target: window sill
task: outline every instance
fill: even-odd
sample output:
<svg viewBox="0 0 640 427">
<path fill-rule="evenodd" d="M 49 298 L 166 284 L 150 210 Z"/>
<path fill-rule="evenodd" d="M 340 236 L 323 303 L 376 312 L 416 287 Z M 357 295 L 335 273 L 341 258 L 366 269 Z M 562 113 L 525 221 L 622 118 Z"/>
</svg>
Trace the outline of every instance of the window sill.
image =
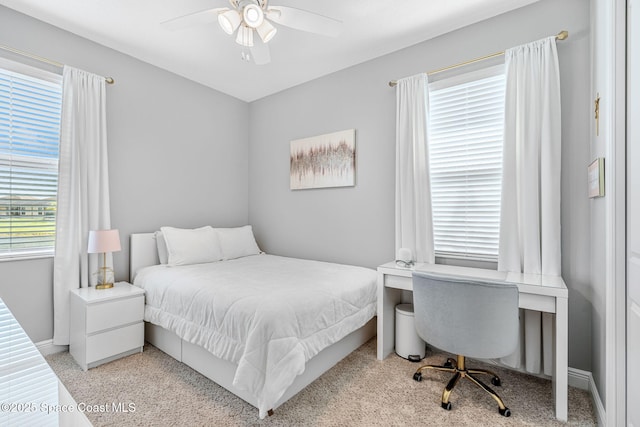
<svg viewBox="0 0 640 427">
<path fill-rule="evenodd" d="M 26 260 L 31 260 L 49 258 L 54 258 L 54 253 L 26 253 L 24 254 L 0 255 L 0 263 L 5 262 L 21 261 Z"/>
<path fill-rule="evenodd" d="M 497 260 L 492 260 L 484 258 L 467 257 L 460 255 L 440 253 L 436 252 L 435 257 L 436 258 L 435 263 L 439 264 L 464 267 L 479 268 L 493 270 L 497 270 Z"/>
</svg>

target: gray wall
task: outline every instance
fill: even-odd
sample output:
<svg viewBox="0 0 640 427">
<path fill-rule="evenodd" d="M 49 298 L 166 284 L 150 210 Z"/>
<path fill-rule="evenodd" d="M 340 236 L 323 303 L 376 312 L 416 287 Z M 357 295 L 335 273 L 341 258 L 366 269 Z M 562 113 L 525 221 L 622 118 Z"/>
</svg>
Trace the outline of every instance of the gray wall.
<svg viewBox="0 0 640 427">
<path fill-rule="evenodd" d="M 586 194 L 585 168 L 589 159 L 588 140 L 589 136 L 590 98 L 589 2 L 582 0 L 543 0 L 532 5 L 296 87 L 254 102 L 250 104 L 249 167 L 249 218 L 265 251 L 279 254 L 356 264 L 371 267 L 394 258 L 395 91 L 386 85 L 389 80 L 443 67 L 551 35 L 565 29 L 571 33 L 569 39 L 558 43 L 561 71 L 563 128 L 562 167 L 562 232 L 563 276 L 569 288 L 570 338 L 569 366 L 586 370 L 591 369 L 590 235 L 589 203 Z M 291 140 L 349 128 L 356 128 L 357 160 L 357 185 L 350 188 L 289 191 L 289 144 Z"/>
<path fill-rule="evenodd" d="M 107 87 L 108 140 L 112 228 L 119 228 L 123 250 L 113 255 L 117 280 L 128 280 L 129 235 L 133 232 L 152 231 L 163 225 L 190 227 L 207 224 L 226 226 L 246 224 L 248 219 L 248 105 L 243 102 L 11 10 L 0 5 L 0 43 L 96 73 L 115 77 L 116 83 Z M 33 341 L 37 342 L 52 338 L 52 259 L 0 262 L 0 294 Z"/>
</svg>

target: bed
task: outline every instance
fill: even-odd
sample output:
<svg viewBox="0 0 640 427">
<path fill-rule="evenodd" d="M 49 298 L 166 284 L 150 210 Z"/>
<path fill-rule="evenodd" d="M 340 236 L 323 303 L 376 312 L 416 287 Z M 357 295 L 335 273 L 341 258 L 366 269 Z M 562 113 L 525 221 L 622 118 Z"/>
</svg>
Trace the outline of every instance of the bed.
<svg viewBox="0 0 640 427">
<path fill-rule="evenodd" d="M 256 253 L 233 258 L 217 254 L 222 260 L 181 265 L 168 265 L 160 261 L 163 251 L 157 242 L 157 233 L 131 234 L 130 265 L 132 284 L 145 289 L 145 339 L 151 344 L 194 369 L 257 408 L 259 417 L 263 418 L 375 335 L 376 273 L 371 269 Z M 216 229 L 222 237 L 225 229 Z"/>
</svg>

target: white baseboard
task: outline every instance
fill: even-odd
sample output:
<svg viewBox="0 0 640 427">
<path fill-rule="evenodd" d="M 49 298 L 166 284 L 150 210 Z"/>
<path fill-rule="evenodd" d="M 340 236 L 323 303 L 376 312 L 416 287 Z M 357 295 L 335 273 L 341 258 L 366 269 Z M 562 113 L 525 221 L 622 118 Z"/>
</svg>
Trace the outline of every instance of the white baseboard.
<svg viewBox="0 0 640 427">
<path fill-rule="evenodd" d="M 589 390 L 591 394 L 595 409 L 597 421 L 599 426 L 606 426 L 606 412 L 594 381 L 593 382 L 593 377 L 591 377 L 590 386 Z"/>
<path fill-rule="evenodd" d="M 606 415 L 604 407 L 591 372 L 581 370 L 573 368 L 568 368 L 568 382 L 569 386 L 588 391 L 590 394 L 593 402 L 597 420 L 599 426 L 606 426 Z"/>
<path fill-rule="evenodd" d="M 41 341 L 35 344 L 37 348 L 43 356 L 46 356 L 52 354 L 61 352 L 68 351 L 68 345 L 54 345 L 52 339 Z"/>
<path fill-rule="evenodd" d="M 593 381 L 593 377 L 591 372 L 581 370 L 574 368 L 568 367 L 568 382 L 569 386 L 577 388 L 583 390 L 589 391 L 590 385 Z"/>
</svg>

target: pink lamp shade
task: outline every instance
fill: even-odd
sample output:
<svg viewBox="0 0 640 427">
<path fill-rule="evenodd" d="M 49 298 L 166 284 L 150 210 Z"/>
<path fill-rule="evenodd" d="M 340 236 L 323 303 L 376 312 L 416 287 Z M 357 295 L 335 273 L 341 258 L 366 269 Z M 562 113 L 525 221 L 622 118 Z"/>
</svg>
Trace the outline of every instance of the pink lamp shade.
<svg viewBox="0 0 640 427">
<path fill-rule="evenodd" d="M 88 246 L 88 253 L 99 253 L 116 252 L 121 250 L 121 247 L 118 229 L 112 230 L 95 230 L 89 231 Z"/>
</svg>

